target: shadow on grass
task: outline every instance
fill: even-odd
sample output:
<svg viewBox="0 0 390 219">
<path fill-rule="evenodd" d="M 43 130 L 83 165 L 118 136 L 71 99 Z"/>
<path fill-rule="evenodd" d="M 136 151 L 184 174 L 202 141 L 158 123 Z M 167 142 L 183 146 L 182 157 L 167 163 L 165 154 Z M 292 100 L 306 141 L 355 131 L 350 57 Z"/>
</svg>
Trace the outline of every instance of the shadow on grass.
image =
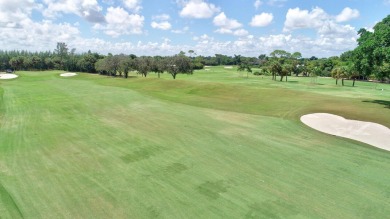
<svg viewBox="0 0 390 219">
<path fill-rule="evenodd" d="M 371 103 L 374 103 L 382 105 L 384 105 L 384 108 L 390 109 L 390 101 L 380 100 L 365 100 L 361 102 Z"/>
</svg>

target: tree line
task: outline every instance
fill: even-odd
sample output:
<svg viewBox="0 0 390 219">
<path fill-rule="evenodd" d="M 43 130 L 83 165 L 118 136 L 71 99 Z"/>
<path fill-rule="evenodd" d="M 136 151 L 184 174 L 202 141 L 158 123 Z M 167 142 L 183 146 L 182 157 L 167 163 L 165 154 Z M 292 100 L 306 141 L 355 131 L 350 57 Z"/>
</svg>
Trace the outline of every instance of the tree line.
<svg viewBox="0 0 390 219">
<path fill-rule="evenodd" d="M 159 75 L 165 72 L 171 74 L 174 80 L 179 73 L 192 74 L 193 70 L 201 69 L 205 66 L 236 65 L 238 71 L 245 71 L 252 74 L 252 67 L 260 67 L 259 71 L 253 72 L 254 75 L 270 75 L 274 81 L 279 76 L 281 82 L 289 76 L 324 76 L 336 78 L 336 85 L 340 79 L 343 86 L 345 79 L 353 80 L 353 86 L 356 80 L 364 80 L 373 79 L 383 82 L 390 81 L 390 14 L 380 22 L 376 24 L 371 32 L 363 28 L 358 31 L 359 37 L 357 41 L 358 45 L 354 50 L 348 51 L 340 55 L 327 58 L 318 58 L 314 56 L 304 59 L 299 51 L 291 53 L 283 50 L 276 50 L 268 54 L 262 54 L 257 57 L 247 57 L 239 55 L 230 56 L 219 54 L 212 56 L 206 56 L 196 55 L 195 51 L 189 50 L 187 55 L 183 52 L 173 56 L 137 56 L 133 54 L 127 55 L 123 54 L 115 55 L 111 54 L 103 55 L 89 51 L 87 53 L 77 54 L 75 49 L 69 49 L 66 43 L 58 42 L 55 50 L 43 52 L 13 51 L 0 51 L 0 72 L 6 69 L 21 70 L 50 70 L 55 69 L 69 71 L 95 73 L 111 76 L 117 76 L 127 78 L 130 71 L 134 71 L 145 77 L 152 72 Z"/>
</svg>

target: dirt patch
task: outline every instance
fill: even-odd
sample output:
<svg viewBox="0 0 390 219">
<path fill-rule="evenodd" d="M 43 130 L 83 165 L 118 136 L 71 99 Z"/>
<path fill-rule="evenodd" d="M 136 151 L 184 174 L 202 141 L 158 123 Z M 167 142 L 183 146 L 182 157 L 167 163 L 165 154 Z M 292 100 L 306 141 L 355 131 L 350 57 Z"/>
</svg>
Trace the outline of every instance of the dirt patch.
<svg viewBox="0 0 390 219">
<path fill-rule="evenodd" d="M 305 115 L 300 118 L 302 122 L 312 128 L 325 133 L 355 140 L 363 142 L 382 149 L 390 151 L 390 129 L 387 127 L 376 123 L 354 120 L 349 120 L 344 118 L 340 116 L 335 115 L 326 113 L 315 113 L 311 114 Z"/>
</svg>

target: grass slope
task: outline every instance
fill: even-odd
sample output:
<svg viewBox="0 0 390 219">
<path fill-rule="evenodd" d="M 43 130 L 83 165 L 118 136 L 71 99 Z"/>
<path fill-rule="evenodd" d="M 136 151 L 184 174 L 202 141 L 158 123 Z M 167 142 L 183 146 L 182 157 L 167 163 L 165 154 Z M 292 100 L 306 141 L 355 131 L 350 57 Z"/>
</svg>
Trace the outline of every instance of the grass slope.
<svg viewBox="0 0 390 219">
<path fill-rule="evenodd" d="M 390 126 L 388 102 L 390 98 L 390 86 L 357 83 L 357 87 L 336 87 L 331 79 L 318 79 L 322 85 L 313 85 L 308 78 L 290 78 L 291 82 L 276 82 L 260 77 L 240 78 L 235 70 L 219 68 L 197 72 L 192 76 L 179 75 L 179 79 L 171 80 L 167 74 L 160 80 L 151 75 L 147 78 L 118 79 L 86 74 L 70 78 L 60 78 L 58 72 L 20 72 L 21 77 L 15 80 L 0 82 L 0 191 L 0 218 L 262 218 L 384 218 L 390 215 L 390 153 L 355 141 L 323 134 L 310 129 L 299 122 L 299 115 L 311 112 L 331 112 L 350 118 L 359 118 Z"/>
</svg>

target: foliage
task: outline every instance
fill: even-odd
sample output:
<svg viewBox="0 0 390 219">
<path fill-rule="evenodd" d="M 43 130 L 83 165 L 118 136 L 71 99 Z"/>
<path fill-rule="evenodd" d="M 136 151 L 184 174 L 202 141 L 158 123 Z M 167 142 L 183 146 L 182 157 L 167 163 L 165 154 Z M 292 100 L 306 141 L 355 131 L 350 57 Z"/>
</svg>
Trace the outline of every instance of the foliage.
<svg viewBox="0 0 390 219">
<path fill-rule="evenodd" d="M 250 64 L 247 62 L 241 62 L 238 67 L 237 70 L 238 71 L 246 71 L 247 73 L 247 79 L 248 77 L 248 73 L 251 73 L 252 71 Z"/>
<path fill-rule="evenodd" d="M 179 54 L 174 56 L 166 58 L 165 64 L 166 70 L 168 73 L 172 75 L 173 79 L 176 79 L 177 74 L 192 74 L 193 72 L 191 60 L 189 58 L 182 54 Z"/>
<path fill-rule="evenodd" d="M 359 36 L 358 41 L 358 47 L 351 52 L 352 54 L 348 53 L 343 56 L 343 58 L 353 62 L 354 68 L 357 72 L 365 78 L 372 76 L 381 81 L 390 80 L 390 75 L 388 71 L 386 66 L 390 65 L 390 15 L 389 15 L 374 26 L 374 32 L 371 32 L 363 28 L 358 31 Z"/>
</svg>

